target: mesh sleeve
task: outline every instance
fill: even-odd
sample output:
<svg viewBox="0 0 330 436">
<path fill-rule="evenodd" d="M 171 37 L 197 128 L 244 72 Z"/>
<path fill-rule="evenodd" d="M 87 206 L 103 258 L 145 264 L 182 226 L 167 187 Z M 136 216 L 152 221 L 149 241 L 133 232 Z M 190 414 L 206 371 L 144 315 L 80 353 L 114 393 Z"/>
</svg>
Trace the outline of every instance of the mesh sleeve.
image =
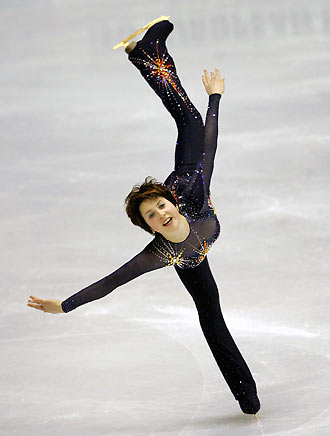
<svg viewBox="0 0 330 436">
<path fill-rule="evenodd" d="M 204 148 L 203 171 L 203 179 L 207 194 L 209 194 L 210 182 L 213 171 L 214 165 L 214 161 L 217 148 L 218 128 L 219 105 L 221 96 L 221 94 L 211 94 L 209 97 L 209 103 L 207 112 L 206 117 L 205 125 Z"/>
<path fill-rule="evenodd" d="M 138 254 L 111 274 L 90 285 L 69 297 L 61 303 L 62 308 L 64 312 L 69 312 L 82 305 L 101 298 L 107 295 L 120 286 L 145 273 L 166 266 L 151 252 L 151 242 Z"/>
</svg>

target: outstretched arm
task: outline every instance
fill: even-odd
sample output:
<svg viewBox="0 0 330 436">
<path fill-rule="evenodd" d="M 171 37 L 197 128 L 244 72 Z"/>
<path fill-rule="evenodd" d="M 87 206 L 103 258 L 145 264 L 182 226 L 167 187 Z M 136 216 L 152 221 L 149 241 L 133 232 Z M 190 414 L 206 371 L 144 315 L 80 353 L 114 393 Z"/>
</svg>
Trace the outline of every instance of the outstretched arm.
<svg viewBox="0 0 330 436">
<path fill-rule="evenodd" d="M 116 288 L 124 284 L 145 273 L 165 266 L 152 252 L 150 249 L 150 243 L 142 251 L 125 264 L 109 275 L 83 289 L 61 302 L 60 300 L 46 300 L 31 296 L 29 301 L 28 306 L 51 313 L 61 313 L 71 311 L 84 304 L 101 298 L 107 295 Z"/>
<path fill-rule="evenodd" d="M 220 78 L 220 73 L 217 67 L 213 73 L 212 71 L 210 76 L 206 69 L 202 78 L 202 80 L 206 91 L 209 96 L 209 101 L 205 124 L 204 147 L 203 172 L 203 179 L 206 191 L 209 195 L 209 189 L 211 178 L 213 172 L 215 153 L 216 155 L 218 132 L 218 126 L 219 104 L 221 96 L 224 92 L 224 78 Z"/>
</svg>

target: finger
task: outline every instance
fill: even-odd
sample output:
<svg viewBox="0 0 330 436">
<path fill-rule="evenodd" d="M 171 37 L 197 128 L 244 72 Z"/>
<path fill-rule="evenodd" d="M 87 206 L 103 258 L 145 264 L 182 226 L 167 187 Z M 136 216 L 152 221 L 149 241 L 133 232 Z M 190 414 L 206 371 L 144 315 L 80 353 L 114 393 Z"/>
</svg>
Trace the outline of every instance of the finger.
<svg viewBox="0 0 330 436">
<path fill-rule="evenodd" d="M 211 80 L 215 80 L 214 79 L 215 75 L 214 77 L 214 72 L 211 72 Z"/>
<path fill-rule="evenodd" d="M 39 307 L 43 306 L 43 303 L 39 302 L 35 300 L 31 301 L 33 300 L 28 300 L 28 303 L 33 304 L 35 306 Z"/>
<path fill-rule="evenodd" d="M 210 80 L 207 76 L 207 79 L 204 75 L 203 77 L 203 83 L 205 87 L 205 88 L 209 86 L 210 82 Z"/>
<path fill-rule="evenodd" d="M 40 305 L 36 305 L 29 303 L 31 304 L 26 304 L 29 306 L 36 309 L 40 310 L 44 310 Z"/>
<path fill-rule="evenodd" d="M 215 68 L 216 73 L 216 77 L 219 78 L 220 78 L 220 72 L 218 68 Z"/>
<path fill-rule="evenodd" d="M 35 297 L 31 297 L 34 299 L 30 301 L 34 302 L 39 303 L 44 303 L 45 300 Z"/>
<path fill-rule="evenodd" d="M 37 300 L 28 300 L 29 303 L 35 303 L 40 305 L 42 303 Z"/>
<path fill-rule="evenodd" d="M 35 308 L 40 308 L 41 306 L 39 304 L 27 303 L 28 306 Z"/>
<path fill-rule="evenodd" d="M 205 68 L 204 70 L 204 74 L 207 81 L 209 81 L 209 74 L 207 70 Z"/>
</svg>

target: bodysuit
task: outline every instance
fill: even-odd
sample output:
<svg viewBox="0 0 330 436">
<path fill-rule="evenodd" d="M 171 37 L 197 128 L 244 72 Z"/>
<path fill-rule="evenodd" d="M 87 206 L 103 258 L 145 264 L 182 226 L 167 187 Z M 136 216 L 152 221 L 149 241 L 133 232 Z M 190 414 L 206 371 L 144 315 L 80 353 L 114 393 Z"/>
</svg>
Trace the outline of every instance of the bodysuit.
<svg viewBox="0 0 330 436">
<path fill-rule="evenodd" d="M 103 297 L 118 287 L 145 273 L 167 266 L 174 266 L 176 272 L 194 300 L 203 332 L 217 363 L 236 399 L 249 392 L 256 392 L 256 386 L 249 370 L 226 326 L 220 310 L 218 290 L 208 264 L 207 254 L 220 233 L 220 225 L 210 197 L 210 184 L 217 146 L 219 105 L 221 94 L 210 94 L 208 104 L 205 125 L 199 113 L 188 97 L 180 82 L 173 59 L 169 54 L 165 43 L 174 26 L 168 21 L 163 21 L 151 27 L 146 33 L 144 37 L 129 54 L 129 59 L 138 69 L 143 77 L 161 99 L 163 104 L 175 120 L 178 132 L 175 153 L 175 168 L 166 179 L 164 183 L 171 191 L 176 200 L 180 212 L 187 219 L 190 229 L 189 235 L 183 242 L 175 243 L 168 240 L 158 232 L 152 240 L 143 250 L 114 272 L 71 296 L 62 302 L 63 311 L 68 312 L 84 304 Z"/>
<path fill-rule="evenodd" d="M 129 55 L 130 61 L 137 66 L 148 82 L 160 97 L 176 121 L 178 129 L 175 157 L 175 169 L 167 178 L 164 183 L 171 191 L 176 200 L 180 213 L 185 216 L 189 224 L 190 232 L 187 238 L 183 242 L 175 243 L 165 239 L 158 231 L 154 238 L 140 253 L 114 272 L 62 302 L 62 307 L 65 312 L 72 310 L 81 305 L 109 294 L 114 289 L 147 272 L 167 266 L 176 266 L 181 269 L 194 268 L 204 260 L 210 248 L 220 234 L 220 225 L 210 198 L 210 183 L 217 143 L 218 129 L 218 113 L 221 94 L 214 94 L 209 97 L 209 104 L 207 112 L 205 126 L 199 113 L 190 101 L 179 80 L 174 63 L 164 45 L 164 36 L 161 40 L 157 31 L 158 39 L 149 41 L 142 40 Z M 170 23 L 166 21 L 167 25 L 163 31 L 167 31 Z"/>
</svg>

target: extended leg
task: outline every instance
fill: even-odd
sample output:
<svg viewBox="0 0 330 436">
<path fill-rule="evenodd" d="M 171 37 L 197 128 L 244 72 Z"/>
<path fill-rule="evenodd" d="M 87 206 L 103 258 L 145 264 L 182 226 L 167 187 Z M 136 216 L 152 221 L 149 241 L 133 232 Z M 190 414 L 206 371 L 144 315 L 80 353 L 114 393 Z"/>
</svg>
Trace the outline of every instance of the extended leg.
<svg viewBox="0 0 330 436">
<path fill-rule="evenodd" d="M 214 357 L 227 383 L 235 398 L 239 400 L 249 393 L 256 393 L 256 385 L 252 375 L 246 363 L 236 345 L 227 327 L 223 318 L 220 306 L 218 290 L 209 266 L 207 258 L 205 258 L 203 262 L 194 268 L 185 269 L 175 268 L 180 278 L 194 300 L 197 309 L 202 330 Z"/>
<path fill-rule="evenodd" d="M 139 41 L 129 54 L 129 59 L 139 70 L 141 74 L 156 93 L 161 99 L 165 107 L 171 114 L 177 125 L 178 131 L 178 135 L 175 154 L 175 169 L 177 170 L 184 165 L 187 166 L 196 167 L 201 158 L 204 134 L 204 128 L 201 116 L 187 95 L 177 75 L 176 68 L 173 59 L 168 52 L 165 43 L 168 36 L 173 31 L 173 24 L 166 20 L 156 24 L 149 29 L 141 41 Z"/>
</svg>

